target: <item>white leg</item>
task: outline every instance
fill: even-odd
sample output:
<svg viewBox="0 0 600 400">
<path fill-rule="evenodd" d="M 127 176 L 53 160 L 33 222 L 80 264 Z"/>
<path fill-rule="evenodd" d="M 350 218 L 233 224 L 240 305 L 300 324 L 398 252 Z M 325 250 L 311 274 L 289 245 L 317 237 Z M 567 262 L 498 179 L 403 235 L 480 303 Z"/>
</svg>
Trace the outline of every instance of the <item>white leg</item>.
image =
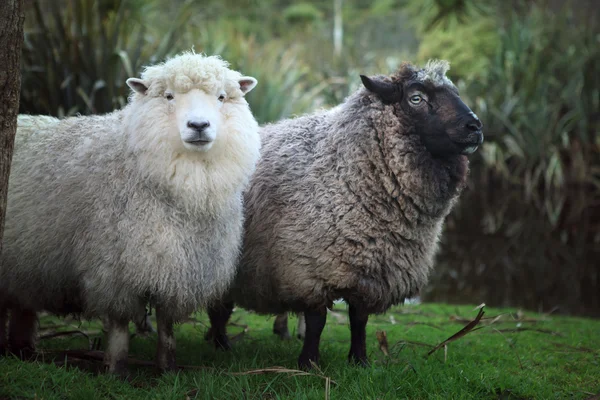
<svg viewBox="0 0 600 400">
<path fill-rule="evenodd" d="M 157 330 L 158 334 L 157 363 L 157 367 L 163 372 L 170 371 L 174 371 L 177 369 L 175 352 L 176 348 L 176 343 L 173 331 L 174 322 L 167 310 L 164 310 L 159 307 L 156 307 Z"/>
<path fill-rule="evenodd" d="M 128 320 L 120 320 L 108 318 L 108 323 L 107 346 L 104 358 L 104 363 L 109 373 L 125 376 L 127 372 L 127 363 L 129 344 L 129 337 Z"/>
</svg>

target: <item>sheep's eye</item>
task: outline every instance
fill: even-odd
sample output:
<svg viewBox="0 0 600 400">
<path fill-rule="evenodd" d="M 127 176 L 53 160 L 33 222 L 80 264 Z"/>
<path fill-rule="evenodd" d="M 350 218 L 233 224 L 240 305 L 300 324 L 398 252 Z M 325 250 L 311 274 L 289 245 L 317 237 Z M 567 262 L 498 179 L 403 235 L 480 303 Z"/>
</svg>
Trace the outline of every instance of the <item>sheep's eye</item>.
<svg viewBox="0 0 600 400">
<path fill-rule="evenodd" d="M 172 93 L 166 93 L 165 96 L 166 99 L 169 100 L 169 101 L 174 99 L 174 97 Z"/>
<path fill-rule="evenodd" d="M 225 96 L 226 95 L 222 94 L 218 97 L 218 99 L 220 102 L 224 102 L 225 98 Z"/>
<path fill-rule="evenodd" d="M 417 104 L 421 103 L 423 99 L 421 95 L 414 95 L 410 97 L 409 100 L 411 103 L 416 105 Z"/>
</svg>

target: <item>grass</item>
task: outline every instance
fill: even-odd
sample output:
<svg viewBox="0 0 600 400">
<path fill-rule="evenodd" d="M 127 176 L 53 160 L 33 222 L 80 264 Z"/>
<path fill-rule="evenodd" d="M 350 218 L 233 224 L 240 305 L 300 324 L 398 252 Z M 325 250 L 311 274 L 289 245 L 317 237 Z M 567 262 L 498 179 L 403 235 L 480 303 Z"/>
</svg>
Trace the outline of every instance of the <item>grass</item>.
<svg viewBox="0 0 600 400">
<path fill-rule="evenodd" d="M 47 362 L 54 350 L 88 349 L 88 340 L 81 336 L 66 336 L 42 340 L 39 346 L 43 353 L 36 362 L 23 362 L 11 357 L 0 359 L 0 398 L 73 399 L 119 398 L 136 399 L 158 398 L 163 399 L 327 399 L 326 387 L 329 381 L 330 399 L 469 399 L 473 398 L 516 399 L 588 398 L 600 392 L 600 321 L 521 312 L 513 309 L 488 309 L 477 328 L 426 358 L 433 347 L 459 331 L 478 314 L 473 307 L 427 304 L 393 309 L 384 315 L 372 316 L 368 328 L 368 350 L 372 365 L 369 369 L 350 366 L 345 361 L 350 344 L 346 308 L 339 304 L 329 316 L 322 339 L 321 370 L 309 375 L 297 375 L 292 371 L 265 372 L 266 367 L 281 366 L 294 370 L 301 343 L 297 339 L 283 343 L 271 333 L 273 319 L 260 316 L 238 309 L 232 317 L 231 336 L 248 329 L 234 345 L 234 350 L 228 353 L 217 350 L 203 340 L 207 319 L 203 313 L 177 328 L 179 365 L 203 366 L 161 376 L 149 367 L 131 367 L 132 375 L 129 383 L 104 374 L 97 375 L 71 365 L 59 366 Z M 48 316 L 41 319 L 42 332 L 79 329 L 88 333 L 91 339 L 101 335 L 99 323 L 58 320 Z M 155 336 L 133 337 L 129 356 L 139 360 L 152 360 L 156 342 Z M 376 331 L 386 331 L 389 357 L 381 351 Z M 290 328 L 295 327 L 295 319 L 291 319 Z"/>
</svg>

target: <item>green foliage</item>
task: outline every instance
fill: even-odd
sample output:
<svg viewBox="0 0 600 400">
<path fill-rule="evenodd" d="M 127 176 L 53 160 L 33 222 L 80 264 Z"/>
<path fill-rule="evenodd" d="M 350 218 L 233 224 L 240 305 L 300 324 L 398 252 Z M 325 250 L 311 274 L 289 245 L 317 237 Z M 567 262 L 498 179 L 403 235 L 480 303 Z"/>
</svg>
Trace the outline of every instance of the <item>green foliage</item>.
<svg viewBox="0 0 600 400">
<path fill-rule="evenodd" d="M 485 162 L 508 180 L 525 185 L 528 191 L 541 188 L 548 190 L 574 183 L 600 185 L 600 171 L 592 169 L 600 162 L 600 119 L 598 114 L 600 82 L 600 35 L 587 25 L 577 23 L 567 12 L 556 14 L 534 5 L 525 16 L 512 15 L 508 24 L 499 34 L 499 42 L 485 72 L 479 79 L 473 79 L 465 86 L 468 97 L 475 100 L 477 112 L 484 121 L 487 142 L 482 150 Z"/>
<path fill-rule="evenodd" d="M 190 0 L 177 0 L 168 4 L 155 0 L 35 0 L 26 15 L 21 112 L 60 115 L 102 113 L 123 106 L 129 91 L 125 84 L 126 77 L 139 75 L 143 66 L 192 47 L 208 54 L 220 54 L 237 69 L 258 79 L 260 85 L 247 97 L 254 113 L 261 124 L 337 104 L 360 85 L 358 74 L 388 74 L 404 60 L 422 63 L 431 57 L 451 60 L 450 75 L 461 89 L 462 95 L 484 121 L 486 139 L 482 150 L 473 157 L 474 162 L 483 161 L 483 171 L 493 171 L 512 183 L 525 186 L 529 192 L 538 189 L 550 190 L 573 183 L 600 185 L 600 140 L 599 129 L 600 89 L 599 36 L 595 27 L 570 13 L 574 5 L 555 11 L 544 1 L 530 3 L 516 0 L 508 4 L 486 0 L 412 0 L 344 1 L 344 37 L 341 57 L 333 54 L 333 1 L 297 2 L 282 0 L 207 1 L 201 4 Z M 413 29 L 420 40 L 417 49 Z"/>
<path fill-rule="evenodd" d="M 404 8 L 411 17 L 411 22 L 419 34 L 420 42 L 416 60 L 423 62 L 433 58 L 450 60 L 452 67 L 450 74 L 453 78 L 465 78 L 469 79 L 478 78 L 487 71 L 490 61 L 498 44 L 498 19 L 488 1 L 456 0 L 409 0 Z"/>
<path fill-rule="evenodd" d="M 289 6 L 283 11 L 283 15 L 284 19 L 290 23 L 295 24 L 305 24 L 315 22 L 322 18 L 322 14 L 320 10 L 312 4 L 304 2 L 299 2 L 301 3 L 296 3 Z"/>
<path fill-rule="evenodd" d="M 600 128 L 598 111 L 600 103 L 600 35 L 594 25 L 572 14 L 573 4 L 567 3 L 561 10 L 554 9 L 544 1 L 538 2 L 513 1 L 511 7 L 498 2 L 467 0 L 407 0 L 406 8 L 421 39 L 417 58 L 422 62 L 430 58 L 450 59 L 452 66 L 450 74 L 459 85 L 463 95 L 484 122 L 486 141 L 475 159 L 482 157 L 485 165 L 511 183 L 524 186 L 529 193 L 537 189 L 545 192 L 571 184 L 592 184 L 600 189 L 600 145 L 598 132 Z"/>
<path fill-rule="evenodd" d="M 320 92 L 324 89 L 324 85 L 310 86 L 314 82 L 310 75 L 310 68 L 300 57 L 300 45 L 287 46 L 280 40 L 275 39 L 263 44 L 257 38 L 252 36 L 248 37 L 237 31 L 236 26 L 230 23 L 225 22 L 217 26 L 189 26 L 184 42 L 192 44 L 197 51 L 207 54 L 218 54 L 231 63 L 232 68 L 240 71 L 244 74 L 255 77 L 259 82 L 255 89 L 248 95 L 247 99 L 256 118 L 261 123 L 266 123 L 306 112 L 313 109 L 318 105 Z"/>
<path fill-rule="evenodd" d="M 35 362 L 21 362 L 12 358 L 0 358 L 0 398 L 79 399 L 85 398 L 172 399 L 325 399 L 325 377 L 331 377 L 330 399 L 489 399 L 506 398 L 549 399 L 584 399 L 600 391 L 599 321 L 517 312 L 513 309 L 487 309 L 482 329 L 474 331 L 448 345 L 446 355 L 443 348 L 426 358 L 429 349 L 459 331 L 476 313 L 471 306 L 447 306 L 430 304 L 394 308 L 384 315 L 371 316 L 367 329 L 367 349 L 372 365 L 366 368 L 349 365 L 346 360 L 350 344 L 347 309 L 341 305 L 330 314 L 321 339 L 321 370 L 307 376 L 294 373 L 246 373 L 252 370 L 276 366 L 294 369 L 302 344 L 299 340 L 281 341 L 272 334 L 272 319 L 238 309 L 233 313 L 230 335 L 238 334 L 246 325 L 248 330 L 228 353 L 218 350 L 202 339 L 208 319 L 203 313 L 176 327 L 178 364 L 198 367 L 184 369 L 176 374 L 157 375 L 153 368 L 144 367 L 132 368 L 133 374 L 128 382 L 103 374 L 95 375 L 86 371 L 85 366 L 99 366 L 98 362 L 77 362 L 72 359 L 63 367 L 45 363 L 54 356 L 60 364 L 64 359 L 52 352 L 68 349 L 88 349 L 88 339 L 65 336 L 42 340 L 40 344 L 45 354 Z M 41 327 L 53 326 L 52 330 L 85 330 L 92 340 L 101 336 L 99 323 L 75 322 L 60 327 L 62 321 L 49 317 L 42 317 Z M 153 361 L 155 356 L 156 335 L 147 338 L 136 336 L 131 341 L 130 356 L 138 360 Z M 387 331 L 389 358 L 380 352 L 376 330 Z M 295 326 L 292 318 L 290 328 Z"/>
<path fill-rule="evenodd" d="M 21 111 L 34 114 L 71 115 L 75 114 L 106 113 L 125 104 L 128 91 L 125 80 L 137 73 L 143 65 L 162 59 L 171 50 L 176 39 L 175 32 L 188 18 L 186 6 L 182 7 L 165 30 L 160 32 L 153 32 L 139 21 L 144 14 L 153 12 L 152 6 L 145 6 L 140 2 L 112 0 L 70 0 L 47 2 L 34 0 L 26 16 L 25 37 L 22 58 L 22 76 Z"/>
</svg>

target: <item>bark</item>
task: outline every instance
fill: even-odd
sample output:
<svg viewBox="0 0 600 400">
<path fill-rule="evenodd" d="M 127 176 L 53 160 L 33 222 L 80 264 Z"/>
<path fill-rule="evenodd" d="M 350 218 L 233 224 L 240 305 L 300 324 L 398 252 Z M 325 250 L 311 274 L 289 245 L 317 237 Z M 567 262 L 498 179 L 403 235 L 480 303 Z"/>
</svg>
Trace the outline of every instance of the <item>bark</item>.
<svg viewBox="0 0 600 400">
<path fill-rule="evenodd" d="M 0 250 L 1 250 L 7 199 L 8 183 L 17 123 L 17 118 L 19 106 L 20 84 L 20 60 L 23 37 L 23 24 L 24 20 L 23 7 L 23 0 L 0 0 L 0 7 Z"/>
</svg>

